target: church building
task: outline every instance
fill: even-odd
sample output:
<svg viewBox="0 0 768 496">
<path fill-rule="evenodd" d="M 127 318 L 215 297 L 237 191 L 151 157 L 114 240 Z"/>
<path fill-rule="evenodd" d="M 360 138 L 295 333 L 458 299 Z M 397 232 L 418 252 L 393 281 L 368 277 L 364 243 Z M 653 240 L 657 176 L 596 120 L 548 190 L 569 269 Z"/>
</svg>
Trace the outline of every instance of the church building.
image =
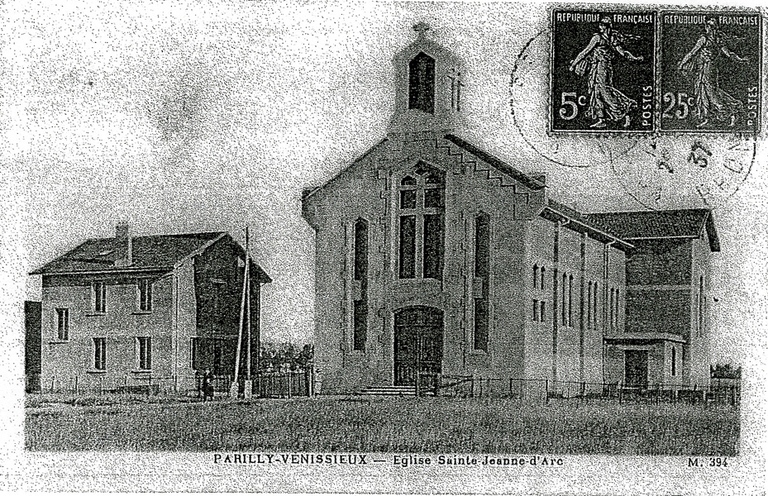
<svg viewBox="0 0 768 496">
<path fill-rule="evenodd" d="M 585 383 L 596 389 L 604 382 L 621 382 L 635 385 L 704 383 L 706 363 L 705 299 L 709 256 L 720 249 L 710 211 L 627 212 L 585 215 L 549 197 L 544 175 L 525 173 L 462 138 L 465 74 L 463 60 L 427 37 L 428 26 L 419 23 L 417 40 L 394 56 L 396 104 L 386 137 L 322 186 L 303 191 L 303 216 L 316 232 L 316 309 L 315 358 L 321 393 L 348 393 L 379 386 L 413 386 L 419 376 L 427 388 L 447 376 Z"/>
</svg>

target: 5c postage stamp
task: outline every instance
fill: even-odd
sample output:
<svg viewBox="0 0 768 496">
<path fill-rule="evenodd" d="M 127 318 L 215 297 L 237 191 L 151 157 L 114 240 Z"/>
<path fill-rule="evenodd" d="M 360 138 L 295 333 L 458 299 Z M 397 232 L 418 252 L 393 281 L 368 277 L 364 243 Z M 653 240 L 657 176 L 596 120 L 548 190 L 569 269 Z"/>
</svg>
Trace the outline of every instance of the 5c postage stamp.
<svg viewBox="0 0 768 496">
<path fill-rule="evenodd" d="M 760 126 L 762 30 L 760 15 L 755 12 L 701 11 L 680 10 L 661 12 L 659 72 L 662 99 L 661 118 L 661 130 L 668 131 L 758 133 Z"/>
<path fill-rule="evenodd" d="M 574 133 L 649 132 L 655 130 L 655 38 L 657 17 L 654 12 L 635 9 L 615 12 L 554 9 L 552 13 L 552 52 L 550 60 L 550 131 Z"/>
</svg>

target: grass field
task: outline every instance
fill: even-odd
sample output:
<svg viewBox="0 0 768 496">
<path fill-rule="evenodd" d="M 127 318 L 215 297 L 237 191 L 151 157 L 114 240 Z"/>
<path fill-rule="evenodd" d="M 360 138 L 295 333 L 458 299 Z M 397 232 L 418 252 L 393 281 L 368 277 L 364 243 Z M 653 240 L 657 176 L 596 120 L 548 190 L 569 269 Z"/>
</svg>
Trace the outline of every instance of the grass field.
<svg viewBox="0 0 768 496">
<path fill-rule="evenodd" d="M 737 454 L 740 434 L 738 410 L 728 407 L 675 404 L 650 405 L 599 403 L 582 405 L 568 402 L 533 405 L 507 399 L 494 400 L 430 398 L 379 399 L 349 401 L 320 397 L 231 403 L 224 401 L 204 404 L 192 402 L 154 403 L 128 401 L 75 406 L 64 404 L 46 407 L 28 401 L 25 426 L 25 443 L 28 450 L 212 451 L 371 452 L 470 453 L 516 453 L 733 456 Z"/>
</svg>

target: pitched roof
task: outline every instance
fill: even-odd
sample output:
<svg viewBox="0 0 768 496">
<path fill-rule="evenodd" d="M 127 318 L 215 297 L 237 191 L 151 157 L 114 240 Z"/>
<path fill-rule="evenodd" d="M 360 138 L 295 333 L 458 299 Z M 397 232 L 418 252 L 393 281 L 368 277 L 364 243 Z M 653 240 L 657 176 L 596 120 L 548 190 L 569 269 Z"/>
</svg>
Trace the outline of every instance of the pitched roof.
<svg viewBox="0 0 768 496">
<path fill-rule="evenodd" d="M 570 207 L 554 200 L 550 198 L 541 213 L 543 217 L 553 220 L 557 220 L 557 218 L 565 218 L 569 220 L 568 227 L 579 232 L 588 232 L 596 239 L 607 241 L 611 240 L 617 243 L 617 247 L 624 249 L 634 247 L 626 239 L 618 235 L 613 230 L 590 219 L 585 215 Z"/>
<path fill-rule="evenodd" d="M 469 143 L 461 138 L 452 134 L 448 134 L 443 137 L 459 147 L 469 152 L 501 171 L 507 174 L 517 181 L 534 190 L 539 190 L 545 187 L 542 182 L 520 171 L 498 158 Z"/>
<path fill-rule="evenodd" d="M 711 209 L 688 209 L 686 210 L 643 211 L 633 212 L 599 213 L 588 214 L 584 216 L 591 222 L 604 228 L 626 240 L 672 238 L 698 238 L 706 231 L 711 250 L 716 252 L 720 251 L 719 239 L 715 227 Z"/>
<path fill-rule="evenodd" d="M 174 264 L 210 242 L 226 234 L 221 232 L 200 233 L 169 235 L 141 236 L 132 238 L 132 263 L 128 269 L 132 271 L 144 269 L 172 269 Z M 41 274 L 125 270 L 126 268 L 117 267 L 115 262 L 126 257 L 127 245 L 125 239 L 113 238 L 99 238 L 87 240 L 72 250 L 30 273 Z"/>
</svg>

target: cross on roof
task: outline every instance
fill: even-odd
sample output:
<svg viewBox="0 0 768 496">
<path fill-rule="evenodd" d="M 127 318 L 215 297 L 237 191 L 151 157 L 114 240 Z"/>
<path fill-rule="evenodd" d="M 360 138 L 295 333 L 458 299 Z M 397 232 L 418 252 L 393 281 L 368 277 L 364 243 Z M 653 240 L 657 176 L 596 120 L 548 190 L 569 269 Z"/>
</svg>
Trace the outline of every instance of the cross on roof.
<svg viewBox="0 0 768 496">
<path fill-rule="evenodd" d="M 413 30 L 417 32 L 419 37 L 420 38 L 425 37 L 426 33 L 430 28 L 429 24 L 428 24 L 424 22 L 421 22 L 413 26 Z"/>
</svg>

